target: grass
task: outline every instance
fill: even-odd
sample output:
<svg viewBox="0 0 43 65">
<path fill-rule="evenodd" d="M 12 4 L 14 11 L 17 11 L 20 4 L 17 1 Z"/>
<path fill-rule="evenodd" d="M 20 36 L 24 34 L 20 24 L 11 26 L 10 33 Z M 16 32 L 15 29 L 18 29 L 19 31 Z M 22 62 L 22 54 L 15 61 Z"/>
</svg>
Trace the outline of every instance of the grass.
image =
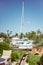
<svg viewBox="0 0 43 65">
<path fill-rule="evenodd" d="M 30 54 L 27 60 L 27 61 L 29 64 L 30 65 L 37 65 L 37 63 L 40 59 L 40 56 L 36 55 L 32 55 Z M 19 56 L 19 60 L 21 58 L 24 53 L 28 52 L 28 50 L 14 50 L 14 54 L 15 53 Z"/>
<path fill-rule="evenodd" d="M 36 55 L 29 55 L 28 59 L 29 65 L 37 65 L 37 63 L 40 59 L 40 57 Z"/>
<path fill-rule="evenodd" d="M 13 50 L 12 53 L 11 57 L 12 55 L 12 61 L 16 61 L 20 59 L 21 59 L 22 55 L 28 51 L 25 50 Z"/>
</svg>

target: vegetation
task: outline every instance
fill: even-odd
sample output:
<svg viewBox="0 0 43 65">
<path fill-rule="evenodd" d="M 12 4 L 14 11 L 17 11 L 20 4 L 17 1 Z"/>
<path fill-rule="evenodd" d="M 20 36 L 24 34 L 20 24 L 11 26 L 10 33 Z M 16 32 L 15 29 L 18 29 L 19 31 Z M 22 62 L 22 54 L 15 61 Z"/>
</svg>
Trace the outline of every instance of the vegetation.
<svg viewBox="0 0 43 65">
<path fill-rule="evenodd" d="M 12 55 L 12 61 L 16 61 L 20 60 L 23 54 L 27 52 L 27 50 L 13 50 Z M 37 55 L 32 55 L 30 53 L 26 61 L 26 62 L 30 64 L 28 65 L 37 65 L 37 63 L 40 59 L 41 58 Z"/>
<path fill-rule="evenodd" d="M 41 46 L 42 44 L 43 46 L 43 34 L 42 31 L 41 33 L 39 29 L 37 32 L 33 31 L 26 33 L 27 34 L 21 33 L 19 36 L 21 38 L 26 37 L 31 40 L 33 40 Z M 4 38 L 4 42 L 0 42 L 0 54 L 2 54 L 3 50 L 10 50 L 11 49 L 9 45 L 12 38 L 11 33 L 13 32 L 8 30 L 7 29 L 7 34 L 5 33 L 0 33 L 0 38 Z M 12 50 L 11 59 L 13 61 L 17 61 L 21 58 L 23 54 L 27 52 L 29 50 Z M 29 65 L 37 65 L 37 62 L 40 60 L 41 64 L 39 65 L 42 65 L 43 60 L 43 56 L 40 58 L 39 56 L 35 55 L 29 55 L 28 60 L 27 58 L 27 63 L 28 61 Z M 15 36 L 18 36 L 18 32 L 17 34 L 16 32 Z"/>
<path fill-rule="evenodd" d="M 2 32 L 1 34 L 0 32 L 0 38 L 4 38 L 4 41 L 9 44 L 10 44 L 10 42 L 12 38 L 11 33 L 13 32 L 8 30 L 7 29 L 7 34 Z"/>
<path fill-rule="evenodd" d="M 13 50 L 12 53 L 11 57 L 13 58 L 11 58 L 12 60 L 13 61 L 19 61 L 17 60 L 21 59 L 22 55 L 28 51 L 25 50 Z"/>
<path fill-rule="evenodd" d="M 5 42 L 0 42 L 0 52 L 2 55 L 3 50 L 10 50 L 11 49 L 9 45 Z"/>
<path fill-rule="evenodd" d="M 26 37 L 31 40 L 33 40 L 37 43 L 35 44 L 42 45 L 43 45 L 43 34 L 40 30 L 39 28 L 37 31 L 38 32 L 32 31 L 25 34 L 23 33 L 20 34 L 20 38 Z"/>
<path fill-rule="evenodd" d="M 28 50 L 12 50 L 11 59 L 13 61 L 18 61 L 20 58 L 21 60 L 21 58 L 24 53 L 28 52 Z M 27 61 L 29 64 L 30 65 L 37 65 L 38 60 L 39 62 L 40 57 L 35 55 L 29 55 Z M 5 42 L 1 43 L 3 42 L 0 42 L 0 52 L 2 55 L 3 49 L 6 50 L 10 50 L 11 49 L 9 45 L 10 44 L 8 44 Z"/>
<path fill-rule="evenodd" d="M 38 60 L 39 62 L 40 57 L 36 55 L 29 55 L 28 60 L 29 58 L 28 63 L 29 61 L 29 65 L 37 65 Z"/>
<path fill-rule="evenodd" d="M 22 34 L 18 35 L 18 33 L 14 33 L 16 34 L 14 36 L 18 36 L 17 37 L 19 36 L 20 38 L 26 37 L 31 40 L 33 40 L 37 43 L 40 43 L 42 40 L 42 46 L 43 44 L 43 34 L 40 30 L 39 28 L 36 32 L 34 31 L 28 32 L 24 34 L 25 33 L 20 33 Z M 5 41 L 8 43 L 10 43 L 11 40 L 13 36 L 12 36 L 11 37 L 12 31 L 7 30 L 7 34 L 2 32 L 1 34 L 0 32 L 0 37 L 4 38 L 4 42 Z"/>
<path fill-rule="evenodd" d="M 14 50 L 10 48 L 9 44 L 8 44 L 5 42 L 0 42 L 0 57 L 2 54 L 4 49 L 5 50 L 12 50 L 11 59 L 12 61 L 16 61 L 21 58 L 23 54 L 27 52 L 26 50 Z"/>
<path fill-rule="evenodd" d="M 39 62 L 36 64 L 40 65 L 43 65 L 43 55 L 42 55 Z"/>
<path fill-rule="evenodd" d="M 13 50 L 12 53 L 12 61 L 19 61 L 17 60 L 21 59 L 22 55 L 27 52 L 29 51 L 27 50 Z M 28 65 L 37 65 L 37 63 L 40 59 L 41 58 L 37 55 L 32 55 L 30 53 L 26 61 L 26 62 L 30 64 Z"/>
</svg>

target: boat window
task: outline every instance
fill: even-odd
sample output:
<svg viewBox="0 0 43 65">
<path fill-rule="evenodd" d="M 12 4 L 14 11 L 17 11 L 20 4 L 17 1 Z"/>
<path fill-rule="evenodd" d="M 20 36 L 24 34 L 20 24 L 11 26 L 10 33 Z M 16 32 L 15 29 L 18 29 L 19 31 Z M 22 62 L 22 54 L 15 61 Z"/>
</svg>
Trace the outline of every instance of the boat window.
<svg viewBox="0 0 43 65">
<path fill-rule="evenodd" d="M 23 41 L 28 41 L 28 39 L 24 39 Z"/>
</svg>

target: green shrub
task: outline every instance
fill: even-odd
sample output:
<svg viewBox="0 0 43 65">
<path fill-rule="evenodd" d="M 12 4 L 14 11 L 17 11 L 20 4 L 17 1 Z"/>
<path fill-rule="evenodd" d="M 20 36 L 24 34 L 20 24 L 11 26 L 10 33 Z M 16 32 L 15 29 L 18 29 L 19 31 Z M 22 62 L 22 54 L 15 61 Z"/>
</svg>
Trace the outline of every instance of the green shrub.
<svg viewBox="0 0 43 65">
<path fill-rule="evenodd" d="M 24 50 L 13 50 L 12 53 L 11 57 L 12 61 L 19 61 L 17 60 L 21 59 L 22 55 L 28 51 Z"/>
<path fill-rule="evenodd" d="M 31 53 L 28 57 L 26 62 L 30 63 L 28 64 L 31 65 L 37 65 L 38 60 L 39 62 L 40 57 L 36 55 L 31 55 Z"/>
<path fill-rule="evenodd" d="M 39 62 L 36 63 L 39 65 L 43 65 L 43 55 L 42 55 Z"/>
<path fill-rule="evenodd" d="M 18 52 L 17 54 L 14 50 L 11 55 L 11 60 L 13 61 L 17 61 L 19 58 Z"/>
<path fill-rule="evenodd" d="M 2 55 L 3 50 L 10 50 L 11 49 L 9 45 L 10 44 L 8 44 L 4 42 L 0 42 L 0 52 Z"/>
<path fill-rule="evenodd" d="M 28 64 L 29 60 L 29 55 L 26 61 Z"/>
<path fill-rule="evenodd" d="M 40 59 L 40 60 L 43 64 L 43 54 Z"/>
</svg>

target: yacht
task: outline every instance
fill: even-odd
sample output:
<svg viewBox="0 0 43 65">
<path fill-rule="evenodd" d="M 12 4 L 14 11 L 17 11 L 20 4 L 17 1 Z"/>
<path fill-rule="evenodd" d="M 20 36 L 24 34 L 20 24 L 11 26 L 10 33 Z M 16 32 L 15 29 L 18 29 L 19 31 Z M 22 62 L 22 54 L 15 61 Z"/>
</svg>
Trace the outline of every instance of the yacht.
<svg viewBox="0 0 43 65">
<path fill-rule="evenodd" d="M 13 38 L 11 44 L 11 46 L 15 49 L 32 49 L 33 45 L 33 41 L 32 40 L 28 40 L 28 38 L 22 38 L 24 39 L 17 38 Z"/>
</svg>

